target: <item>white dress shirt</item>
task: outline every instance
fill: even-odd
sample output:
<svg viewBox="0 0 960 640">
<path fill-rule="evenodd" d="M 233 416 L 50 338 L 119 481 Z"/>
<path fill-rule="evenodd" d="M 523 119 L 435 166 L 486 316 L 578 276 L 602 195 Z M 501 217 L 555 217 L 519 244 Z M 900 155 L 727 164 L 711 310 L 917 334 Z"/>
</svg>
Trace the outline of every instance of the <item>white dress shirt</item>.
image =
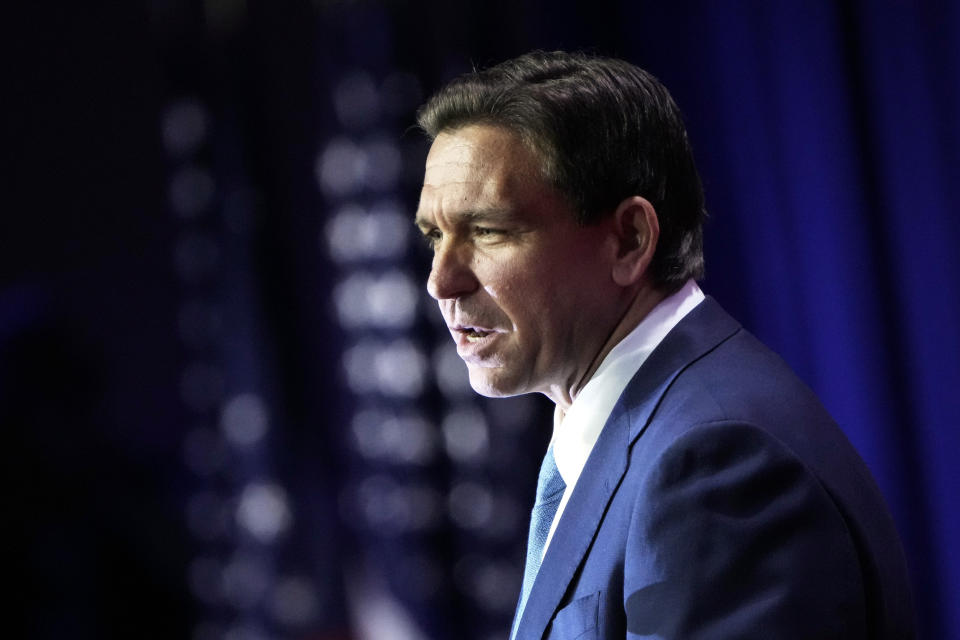
<svg viewBox="0 0 960 640">
<path fill-rule="evenodd" d="M 681 319 L 701 302 L 705 296 L 692 278 L 678 291 L 660 302 L 640 323 L 609 352 L 588 382 L 580 391 L 565 414 L 556 406 L 552 442 L 556 464 L 566 487 L 543 549 L 545 553 L 586 462 L 610 413 L 626 386 L 649 355 Z"/>
</svg>

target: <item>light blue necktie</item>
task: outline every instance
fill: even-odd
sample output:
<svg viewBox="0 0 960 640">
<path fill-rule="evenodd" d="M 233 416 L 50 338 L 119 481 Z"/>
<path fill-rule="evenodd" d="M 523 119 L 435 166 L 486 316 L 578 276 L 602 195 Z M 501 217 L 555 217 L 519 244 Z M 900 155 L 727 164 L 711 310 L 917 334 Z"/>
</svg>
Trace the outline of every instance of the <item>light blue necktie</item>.
<svg viewBox="0 0 960 640">
<path fill-rule="evenodd" d="M 540 468 L 535 503 L 531 513 L 525 569 L 521 593 L 511 632 L 511 640 L 515 636 L 526 602 L 542 561 L 544 547 L 554 518 L 566 486 L 556 466 L 552 444 L 547 451 Z"/>
</svg>

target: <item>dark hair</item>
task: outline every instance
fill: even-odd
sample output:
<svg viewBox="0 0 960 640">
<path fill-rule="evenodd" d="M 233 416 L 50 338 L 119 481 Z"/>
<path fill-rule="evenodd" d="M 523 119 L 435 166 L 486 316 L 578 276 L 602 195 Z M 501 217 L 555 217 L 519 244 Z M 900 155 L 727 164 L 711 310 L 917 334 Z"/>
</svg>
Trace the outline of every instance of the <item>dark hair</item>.
<svg viewBox="0 0 960 640">
<path fill-rule="evenodd" d="M 657 211 L 661 234 L 650 271 L 657 286 L 672 293 L 689 278 L 703 277 L 702 224 L 706 216 L 702 188 L 680 113 L 666 88 L 652 75 L 626 61 L 577 53 L 537 51 L 455 79 L 429 99 L 418 111 L 417 122 L 430 138 L 470 124 L 487 124 L 506 127 L 517 134 L 543 160 L 542 175 L 570 200 L 581 224 L 589 224 L 613 212 L 618 204 L 634 194 L 647 198 Z"/>
</svg>

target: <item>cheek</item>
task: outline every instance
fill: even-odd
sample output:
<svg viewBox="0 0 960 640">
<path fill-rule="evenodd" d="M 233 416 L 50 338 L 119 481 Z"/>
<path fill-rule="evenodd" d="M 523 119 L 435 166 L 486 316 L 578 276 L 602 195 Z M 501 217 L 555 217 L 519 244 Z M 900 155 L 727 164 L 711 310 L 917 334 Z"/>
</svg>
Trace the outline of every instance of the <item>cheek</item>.
<svg viewBox="0 0 960 640">
<path fill-rule="evenodd" d="M 535 261 L 523 260 L 497 265 L 492 267 L 489 272 L 489 277 L 484 287 L 490 297 L 497 301 L 506 312 L 513 314 L 529 314 L 529 307 L 535 304 L 549 294 L 550 285 L 546 278 L 541 266 Z"/>
<path fill-rule="evenodd" d="M 593 276 L 585 270 L 583 260 L 568 248 L 564 247 L 557 250 L 537 250 L 517 253 L 508 257 L 499 255 L 495 260 L 491 255 L 474 266 L 485 292 L 510 319 L 515 327 L 528 329 L 539 335 L 552 333 L 557 329 L 552 327 L 551 316 L 558 315 L 565 316 L 570 313 L 569 307 L 584 297 L 585 289 L 590 289 L 595 285 Z"/>
</svg>

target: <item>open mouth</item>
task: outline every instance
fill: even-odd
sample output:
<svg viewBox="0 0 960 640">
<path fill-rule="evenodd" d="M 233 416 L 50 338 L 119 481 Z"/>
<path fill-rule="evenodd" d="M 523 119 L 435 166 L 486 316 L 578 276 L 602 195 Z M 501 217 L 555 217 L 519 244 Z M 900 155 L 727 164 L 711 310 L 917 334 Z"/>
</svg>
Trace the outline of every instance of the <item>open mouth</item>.
<svg viewBox="0 0 960 640">
<path fill-rule="evenodd" d="M 486 331 L 479 329 L 471 327 L 465 327 L 459 330 L 464 335 L 465 335 L 468 341 L 477 341 L 491 334 L 491 331 Z"/>
</svg>

